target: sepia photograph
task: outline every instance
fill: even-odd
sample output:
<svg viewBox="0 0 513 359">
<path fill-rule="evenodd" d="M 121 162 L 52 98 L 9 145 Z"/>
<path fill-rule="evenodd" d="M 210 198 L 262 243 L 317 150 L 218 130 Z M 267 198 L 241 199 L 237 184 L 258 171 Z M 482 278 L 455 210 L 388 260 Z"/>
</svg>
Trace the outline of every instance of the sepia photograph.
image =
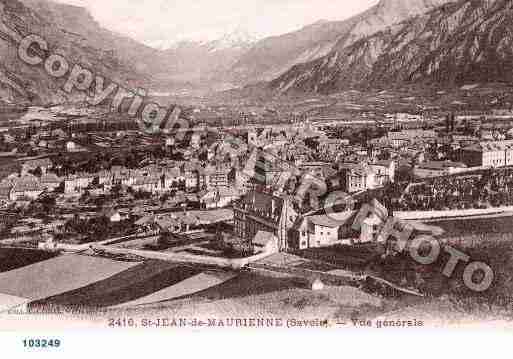
<svg viewBox="0 0 513 359">
<path fill-rule="evenodd" d="M 107 0 L 0 0 L 0 333 L 38 331 L 45 335 L 18 337 L 18 345 L 27 350 L 56 351 L 65 344 L 62 336 L 48 336 L 49 331 L 96 330 L 138 332 L 256 330 L 343 332 L 414 332 L 432 329 L 485 328 L 508 331 L 513 328 L 513 2 L 509 0 Z"/>
</svg>

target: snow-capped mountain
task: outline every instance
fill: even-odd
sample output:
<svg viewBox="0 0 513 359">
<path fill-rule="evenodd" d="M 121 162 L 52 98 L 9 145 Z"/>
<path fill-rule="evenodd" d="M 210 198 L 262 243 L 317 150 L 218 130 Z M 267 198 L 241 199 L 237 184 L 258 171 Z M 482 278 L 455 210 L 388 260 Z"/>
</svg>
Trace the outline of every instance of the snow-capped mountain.
<svg viewBox="0 0 513 359">
<path fill-rule="evenodd" d="M 176 40 L 163 39 L 152 42 L 149 45 L 154 48 L 165 51 L 170 51 L 183 49 L 189 47 L 201 47 L 208 48 L 211 50 L 221 50 L 237 48 L 245 49 L 251 46 L 259 40 L 259 38 L 245 29 L 239 27 L 233 30 L 217 36 L 210 36 L 210 38 L 200 38 L 193 36 L 186 36 Z"/>
<path fill-rule="evenodd" d="M 211 51 L 220 51 L 228 49 L 247 49 L 257 42 L 258 40 L 257 36 L 250 33 L 249 31 L 240 28 L 228 33 L 217 39 L 204 44 L 209 47 Z"/>
<path fill-rule="evenodd" d="M 163 56 L 167 65 L 162 70 L 158 75 L 159 77 L 179 82 L 207 82 L 229 70 L 239 59 L 240 57 L 250 49 L 257 40 L 257 38 L 246 31 L 240 29 L 236 29 L 214 40 L 192 41 L 194 40 L 182 40 L 171 44 L 167 49 L 163 51 Z"/>
</svg>

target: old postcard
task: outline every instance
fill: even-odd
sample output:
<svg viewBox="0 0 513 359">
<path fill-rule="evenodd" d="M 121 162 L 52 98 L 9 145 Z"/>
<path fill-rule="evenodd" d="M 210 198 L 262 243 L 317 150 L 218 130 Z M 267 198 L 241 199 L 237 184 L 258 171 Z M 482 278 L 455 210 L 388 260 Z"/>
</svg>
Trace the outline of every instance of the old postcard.
<svg viewBox="0 0 513 359">
<path fill-rule="evenodd" d="M 421 331 L 431 328 L 511 328 L 513 311 L 513 2 L 509 0 L 221 0 L 178 1 L 164 0 L 0 0 L 0 331 L 96 330 L 151 331 L 297 330 L 333 332 L 356 331 Z M 29 336 L 20 344 L 29 349 L 59 348 L 61 337 Z"/>
</svg>

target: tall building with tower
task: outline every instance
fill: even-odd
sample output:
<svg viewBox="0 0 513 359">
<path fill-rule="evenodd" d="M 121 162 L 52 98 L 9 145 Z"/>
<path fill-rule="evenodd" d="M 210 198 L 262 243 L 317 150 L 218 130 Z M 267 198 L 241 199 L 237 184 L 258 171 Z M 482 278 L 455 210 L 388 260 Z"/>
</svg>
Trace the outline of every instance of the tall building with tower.
<svg viewBox="0 0 513 359">
<path fill-rule="evenodd" d="M 269 193 L 253 190 L 234 205 L 234 218 L 235 232 L 238 237 L 249 244 L 251 243 L 258 232 L 268 232 L 274 234 L 278 240 L 278 246 L 280 251 L 286 251 L 289 247 L 289 241 L 290 231 L 299 215 L 293 207 L 292 202 L 287 196 L 278 197 Z"/>
</svg>

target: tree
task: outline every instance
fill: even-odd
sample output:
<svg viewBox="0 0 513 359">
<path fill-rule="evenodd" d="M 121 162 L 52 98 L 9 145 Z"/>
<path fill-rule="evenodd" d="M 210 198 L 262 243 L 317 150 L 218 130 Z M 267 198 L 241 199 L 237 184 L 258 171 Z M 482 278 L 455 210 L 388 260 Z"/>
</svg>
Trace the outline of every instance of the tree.
<svg viewBox="0 0 513 359">
<path fill-rule="evenodd" d="M 41 177 L 43 173 L 42 174 L 42 170 L 41 167 L 36 167 L 36 168 L 28 172 L 37 177 Z"/>
<path fill-rule="evenodd" d="M 43 209 L 44 212 L 49 213 L 53 212 L 54 207 L 55 209 L 56 203 L 56 198 L 52 196 L 44 196 L 39 200 L 42 205 Z"/>
<path fill-rule="evenodd" d="M 112 191 L 113 195 L 116 195 L 114 196 L 119 197 L 122 190 L 122 189 L 121 185 L 117 184 L 114 187 L 113 185 Z"/>
</svg>

